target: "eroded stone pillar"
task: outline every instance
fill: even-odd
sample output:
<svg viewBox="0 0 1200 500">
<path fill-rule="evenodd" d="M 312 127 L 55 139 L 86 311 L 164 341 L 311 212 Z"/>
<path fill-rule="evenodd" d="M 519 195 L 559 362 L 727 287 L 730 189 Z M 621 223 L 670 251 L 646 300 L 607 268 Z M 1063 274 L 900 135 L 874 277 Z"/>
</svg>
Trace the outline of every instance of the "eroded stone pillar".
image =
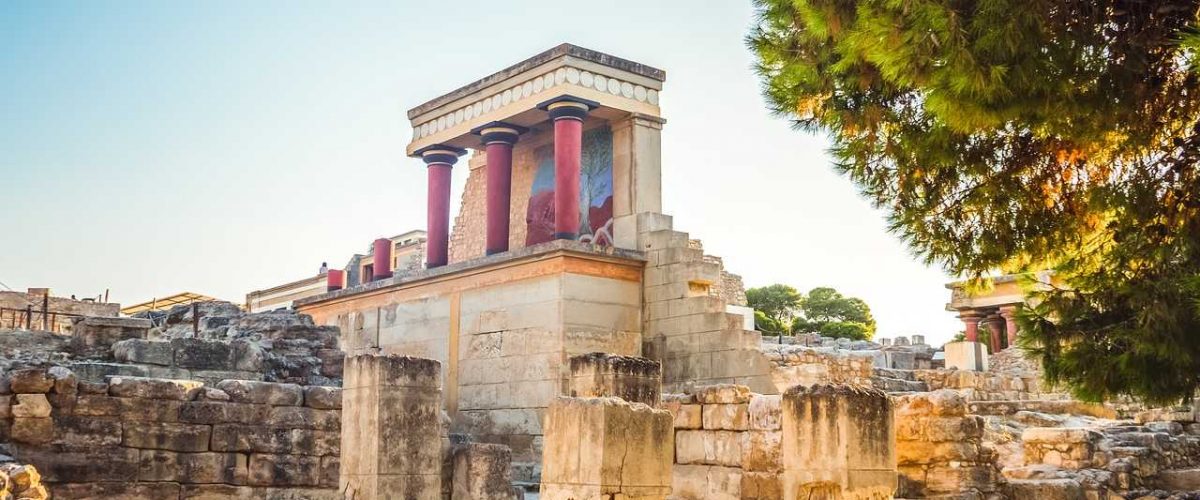
<svg viewBox="0 0 1200 500">
<path fill-rule="evenodd" d="M 485 248 L 487 256 L 509 250 L 510 216 L 513 148 L 520 134 L 526 132 L 525 128 L 502 122 L 491 122 L 473 130 L 473 133 L 480 135 L 486 151 L 486 235 Z"/>
<path fill-rule="evenodd" d="M 585 355 L 575 356 L 570 359 L 571 378 L 569 395 L 573 397 L 617 397 L 629 402 L 637 402 L 656 407 L 660 401 L 662 375 L 660 363 L 650 359 L 601 353 L 591 353 Z"/>
<path fill-rule="evenodd" d="M 442 493 L 442 465 L 440 363 L 434 360 L 394 355 L 365 354 L 346 358 L 344 371 L 341 455 L 339 486 L 348 500 L 441 498 Z"/>
<path fill-rule="evenodd" d="M 462 154 L 467 152 L 463 149 L 439 144 L 423 148 L 413 153 L 422 158 L 427 165 L 428 181 L 427 216 L 426 267 L 433 268 L 447 265 L 448 259 L 450 196 L 452 166 Z"/>
<path fill-rule="evenodd" d="M 580 202 L 582 151 L 582 137 L 583 121 L 590 110 L 598 107 L 598 103 L 584 99 L 568 96 L 561 96 L 542 103 L 537 107 L 547 111 L 554 124 L 554 151 L 555 185 L 554 201 L 555 211 L 555 239 L 578 239 L 580 226 Z"/>
<path fill-rule="evenodd" d="M 611 498 L 632 498 L 648 500 L 664 500 L 671 490 L 671 471 L 674 454 L 674 436 L 671 412 L 638 403 L 629 403 L 617 398 L 573 398 L 561 397 L 552 402 L 545 415 L 543 467 L 540 499 L 545 500 L 575 500 Z"/>
<path fill-rule="evenodd" d="M 843 499 L 890 499 L 897 486 L 893 408 L 888 396 L 880 390 L 846 386 L 816 385 L 811 387 L 796 386 L 785 392 L 782 402 L 782 423 L 783 499 L 788 500 L 805 500 L 814 498 Z"/>
</svg>

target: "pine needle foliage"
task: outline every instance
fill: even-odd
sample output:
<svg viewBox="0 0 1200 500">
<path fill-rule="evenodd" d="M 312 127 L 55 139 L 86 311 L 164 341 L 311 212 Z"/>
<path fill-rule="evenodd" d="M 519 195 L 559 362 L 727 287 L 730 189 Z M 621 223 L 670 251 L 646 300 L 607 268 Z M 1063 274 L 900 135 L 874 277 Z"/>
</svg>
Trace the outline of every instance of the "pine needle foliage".
<svg viewBox="0 0 1200 500">
<path fill-rule="evenodd" d="M 942 265 L 951 273 L 978 280 L 990 272 L 1028 272 L 1050 267 L 1069 287 L 1043 293 L 1023 315 L 1023 345 L 1039 356 L 1051 382 L 1063 382 L 1079 397 L 1096 401 L 1127 394 L 1157 404 L 1190 397 L 1200 385 L 1200 68 L 1199 0 L 755 0 L 760 17 L 746 41 L 757 56 L 765 97 L 773 110 L 803 130 L 828 133 L 837 170 L 853 181 L 865 197 L 888 212 L 890 225 L 926 262 Z"/>
</svg>

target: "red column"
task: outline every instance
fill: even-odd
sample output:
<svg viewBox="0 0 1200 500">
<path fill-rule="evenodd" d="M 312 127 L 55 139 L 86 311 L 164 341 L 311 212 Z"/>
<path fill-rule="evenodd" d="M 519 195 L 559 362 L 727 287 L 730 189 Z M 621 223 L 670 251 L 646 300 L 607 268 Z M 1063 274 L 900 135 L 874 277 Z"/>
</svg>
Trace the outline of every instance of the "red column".
<svg viewBox="0 0 1200 500">
<path fill-rule="evenodd" d="M 1001 344 L 1001 338 L 1003 334 L 1003 319 L 998 316 L 990 316 L 985 320 L 990 332 L 990 340 L 991 350 L 993 354 L 998 352 L 1002 349 Z"/>
<path fill-rule="evenodd" d="M 965 329 L 965 340 L 971 342 L 978 342 L 978 329 L 979 321 L 981 316 L 971 311 L 961 311 L 958 317 L 963 321 Z"/>
<path fill-rule="evenodd" d="M 590 101 L 569 96 L 563 96 L 540 104 L 539 108 L 547 110 L 554 123 L 555 193 L 554 197 L 555 215 L 555 239 L 577 239 L 579 234 L 580 216 L 580 174 L 582 159 L 582 130 L 583 120 L 591 109 L 595 108 L 598 104 Z"/>
<path fill-rule="evenodd" d="M 1008 343 L 1009 347 L 1016 345 L 1018 331 L 1018 327 L 1015 318 L 1018 307 L 1017 305 L 1007 305 L 999 307 L 999 314 L 1004 318 Z"/>
<path fill-rule="evenodd" d="M 486 254 L 490 255 L 507 251 L 509 247 L 511 199 L 512 160 L 513 148 L 519 137 L 526 129 L 502 122 L 492 122 L 471 131 L 479 135 L 486 148 Z"/>
<path fill-rule="evenodd" d="M 393 244 L 391 240 L 387 238 L 378 238 L 373 243 L 373 256 L 372 275 L 371 280 L 373 281 L 392 277 L 392 254 Z"/>
<path fill-rule="evenodd" d="M 426 267 L 431 268 L 447 265 L 448 260 L 450 190 L 451 170 L 458 157 L 466 152 L 462 149 L 441 145 L 435 145 L 420 149 L 414 153 L 420 155 L 427 165 L 428 181 L 427 218 Z"/>
<path fill-rule="evenodd" d="M 341 290 L 345 285 L 345 274 L 344 270 L 332 269 L 327 271 L 327 291 L 332 291 Z"/>
</svg>

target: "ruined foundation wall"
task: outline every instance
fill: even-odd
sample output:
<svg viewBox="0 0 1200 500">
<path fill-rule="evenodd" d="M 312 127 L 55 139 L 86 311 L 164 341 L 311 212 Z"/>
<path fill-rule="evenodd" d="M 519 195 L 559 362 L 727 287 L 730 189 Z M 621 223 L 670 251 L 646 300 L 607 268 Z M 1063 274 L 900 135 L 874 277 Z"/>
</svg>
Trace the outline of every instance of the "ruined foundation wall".
<svg viewBox="0 0 1200 500">
<path fill-rule="evenodd" d="M 0 402 L 0 427 L 10 455 L 36 467 L 56 498 L 120 498 L 165 500 L 204 498 L 341 498 L 336 493 L 339 462 L 341 390 L 337 388 L 232 380 L 209 385 L 194 381 L 112 376 L 107 383 L 80 382 L 71 371 L 58 367 L 49 369 L 21 369 L 7 374 Z"/>
</svg>

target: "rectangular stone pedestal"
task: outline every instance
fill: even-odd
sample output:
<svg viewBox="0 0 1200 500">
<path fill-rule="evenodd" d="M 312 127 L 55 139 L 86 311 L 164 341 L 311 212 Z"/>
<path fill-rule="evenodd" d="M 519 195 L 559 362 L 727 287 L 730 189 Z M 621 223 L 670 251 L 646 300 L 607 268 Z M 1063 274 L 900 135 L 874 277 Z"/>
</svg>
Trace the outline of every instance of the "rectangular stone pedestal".
<svg viewBox="0 0 1200 500">
<path fill-rule="evenodd" d="M 981 342 L 959 341 L 945 344 L 944 348 L 945 354 L 945 363 L 947 369 L 953 369 L 977 371 L 987 371 L 988 367 L 988 358 L 987 347 Z"/>
<path fill-rule="evenodd" d="M 897 486 L 893 409 L 888 396 L 879 390 L 843 386 L 817 385 L 812 387 L 796 386 L 785 393 L 781 404 L 782 422 L 783 500 L 796 500 L 816 498 L 834 498 L 846 500 L 891 498 Z"/>
<path fill-rule="evenodd" d="M 616 355 L 604 353 L 592 353 L 584 355 L 575 356 L 570 359 L 571 378 L 570 383 L 570 397 L 617 397 L 629 402 L 639 402 L 653 407 L 659 405 L 661 389 L 661 364 L 653 360 L 637 357 Z"/>
<path fill-rule="evenodd" d="M 367 354 L 347 358 L 344 373 L 340 478 L 338 484 L 347 497 L 358 500 L 442 498 L 442 466 L 440 365 L 438 361 L 404 356 Z"/>
<path fill-rule="evenodd" d="M 674 450 L 674 436 L 671 413 L 667 410 L 655 409 L 640 403 L 629 403 L 617 398 L 557 398 L 546 413 L 541 500 L 605 500 L 615 498 L 630 498 L 642 500 L 662 500 L 671 492 L 671 472 Z"/>
</svg>

